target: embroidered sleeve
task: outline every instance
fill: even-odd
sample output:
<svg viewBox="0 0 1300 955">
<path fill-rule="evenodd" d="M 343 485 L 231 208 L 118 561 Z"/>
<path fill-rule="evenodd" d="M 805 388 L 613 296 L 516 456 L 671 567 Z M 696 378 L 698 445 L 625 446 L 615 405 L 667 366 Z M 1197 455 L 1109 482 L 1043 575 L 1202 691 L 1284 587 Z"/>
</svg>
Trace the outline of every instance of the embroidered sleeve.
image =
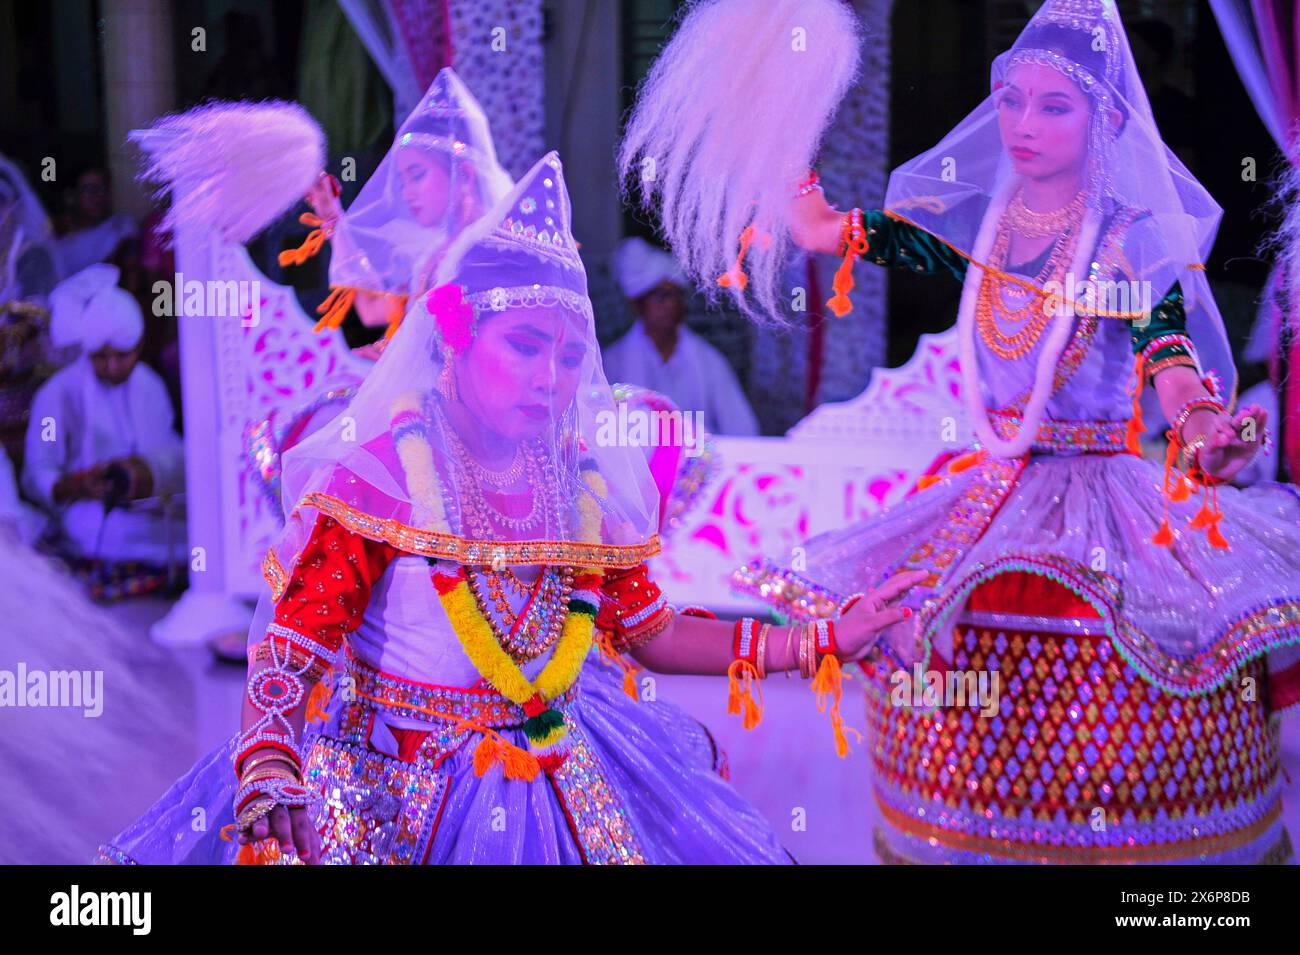
<svg viewBox="0 0 1300 955">
<path fill-rule="evenodd" d="M 619 652 L 627 652 L 645 644 L 664 631 L 673 618 L 674 610 L 667 602 L 660 588 L 649 578 L 647 565 L 643 563 L 633 569 L 607 571 L 602 588 L 600 610 L 597 617 L 597 627 L 610 632 L 612 646 Z"/>
<path fill-rule="evenodd" d="M 332 518 L 322 513 L 288 580 L 285 591 L 275 606 L 275 620 L 268 626 L 268 636 L 290 643 L 296 658 L 327 669 L 348 634 L 359 625 L 370 598 L 371 589 L 399 551 L 390 545 L 365 538 L 349 531 Z M 266 640 L 256 650 L 266 655 Z"/>
<path fill-rule="evenodd" d="M 1148 321 L 1132 323 L 1131 332 L 1134 352 L 1142 358 L 1147 378 L 1151 380 L 1162 371 L 1174 366 L 1185 366 L 1198 369 L 1194 343 L 1188 334 L 1181 287 L 1176 283 L 1161 301 L 1153 307 Z"/>
<path fill-rule="evenodd" d="M 909 269 L 922 274 L 936 274 L 945 270 L 960 280 L 965 277 L 967 262 L 956 251 L 923 229 L 890 217 L 880 210 L 863 210 L 863 224 L 867 230 L 868 250 L 863 254 L 862 259 L 884 266 Z"/>
</svg>

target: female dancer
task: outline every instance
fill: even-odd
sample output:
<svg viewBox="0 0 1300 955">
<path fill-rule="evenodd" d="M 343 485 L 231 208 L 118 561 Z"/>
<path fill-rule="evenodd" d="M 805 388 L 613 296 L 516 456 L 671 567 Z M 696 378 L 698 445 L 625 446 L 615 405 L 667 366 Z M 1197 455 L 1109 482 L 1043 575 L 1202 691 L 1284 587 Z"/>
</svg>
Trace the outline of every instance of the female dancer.
<svg viewBox="0 0 1300 955">
<path fill-rule="evenodd" d="M 646 574 L 645 560 L 657 550 L 655 493 L 640 448 L 601 443 L 597 432 L 615 406 L 602 372 L 583 267 L 571 235 L 569 202 L 559 158 L 552 152 L 480 223 L 463 233 L 347 410 L 348 428 L 320 430 L 285 454 L 284 497 L 295 502 L 283 536 L 264 562 L 271 589 L 250 635 L 248 688 L 241 732 L 199 765 L 100 855 L 108 861 L 228 861 L 236 846 L 193 831 L 189 821 L 197 805 L 238 832 L 244 860 L 267 860 L 291 846 L 300 861 L 426 863 L 780 862 L 786 858 L 773 831 L 716 773 L 717 756 L 706 733 L 672 706 L 638 701 L 630 671 L 598 660 L 631 651 L 644 665 L 666 672 L 725 673 L 738 643 L 749 660 L 771 670 L 797 667 L 795 634 L 675 613 Z M 821 646 L 798 645 L 828 667 L 864 655 L 881 627 L 902 620 L 909 610 L 888 605 L 919 573 L 892 579 L 821 632 Z"/>
<path fill-rule="evenodd" d="M 479 103 L 451 68 L 443 68 L 397 133 L 391 149 L 345 213 L 339 202 L 339 183 L 324 172 L 306 197 L 315 214 L 302 220 L 317 227 L 300 248 L 280 254 L 281 265 L 301 264 L 329 239 L 333 245 L 329 271 L 332 293 L 318 309 L 322 316 L 316 330 L 338 327 L 352 306 L 367 327 L 388 326 L 385 345 L 405 312 L 408 299 L 428 290 L 438 261 L 461 230 L 482 216 L 511 189 L 512 180 L 498 163 L 486 117 Z M 363 357 L 376 358 L 384 345 L 362 349 Z"/>
<path fill-rule="evenodd" d="M 846 256 L 836 293 L 842 303 L 853 258 L 964 279 L 958 325 L 965 396 L 980 445 L 932 485 L 871 521 L 809 541 L 804 573 L 767 565 L 741 571 L 742 584 L 800 613 L 833 612 L 839 596 L 906 567 L 927 574 L 914 596 L 919 615 L 881 641 L 895 665 L 876 667 L 868 694 L 877 798 L 883 819 L 876 846 L 886 862 L 1270 862 L 1290 858 L 1290 844 L 1281 822 L 1277 713 L 1300 699 L 1300 503 L 1282 486 L 1242 492 L 1220 487 L 1252 457 L 1263 436 L 1263 414 L 1253 406 L 1232 414 L 1235 370 L 1202 266 L 1221 211 L 1160 140 L 1114 4 L 1103 0 L 1048 0 L 993 70 L 992 95 L 935 148 L 894 171 L 883 211 L 837 213 L 808 182 L 784 215 L 796 243 Z M 1164 475 L 1136 454 L 1141 425 L 1134 396 L 1150 384 L 1171 423 Z M 994 691 L 982 709 L 965 697 L 981 685 Z"/>
</svg>

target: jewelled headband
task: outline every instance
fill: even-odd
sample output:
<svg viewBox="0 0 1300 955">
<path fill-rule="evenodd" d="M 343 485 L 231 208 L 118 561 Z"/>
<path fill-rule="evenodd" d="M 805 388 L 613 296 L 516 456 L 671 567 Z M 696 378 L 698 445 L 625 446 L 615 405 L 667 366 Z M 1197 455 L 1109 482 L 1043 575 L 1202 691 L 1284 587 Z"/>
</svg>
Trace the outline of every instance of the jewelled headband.
<svg viewBox="0 0 1300 955">
<path fill-rule="evenodd" d="M 1089 70 L 1080 64 L 1052 50 L 1029 48 L 1019 48 L 1010 51 L 1007 62 L 1008 72 L 1011 67 L 1027 64 L 1048 66 L 1055 69 L 1077 84 L 1085 94 L 1093 98 L 1102 106 L 1112 106 L 1113 100 L 1109 85 L 1101 81 Z"/>
<path fill-rule="evenodd" d="M 518 308 L 563 308 L 594 323 L 594 314 L 590 300 L 587 296 L 559 286 L 537 284 L 509 287 L 497 287 L 484 291 L 466 294 L 462 285 L 450 283 L 431 290 L 425 298 L 425 307 L 433 318 L 439 342 L 443 348 L 459 355 L 471 344 L 480 322 L 487 316 Z"/>
<path fill-rule="evenodd" d="M 454 158 L 470 157 L 478 161 L 482 159 L 480 152 L 461 140 L 452 137 L 440 136 L 428 133 L 410 132 L 399 135 L 397 142 L 398 147 L 414 146 L 422 148 L 436 150 L 447 154 Z"/>
</svg>

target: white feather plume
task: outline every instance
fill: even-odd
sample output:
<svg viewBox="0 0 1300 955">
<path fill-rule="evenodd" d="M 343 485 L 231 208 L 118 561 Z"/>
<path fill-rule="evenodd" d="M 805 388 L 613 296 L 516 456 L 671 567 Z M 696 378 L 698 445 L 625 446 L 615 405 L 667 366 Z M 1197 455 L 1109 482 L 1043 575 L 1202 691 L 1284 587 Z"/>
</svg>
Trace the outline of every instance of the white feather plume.
<svg viewBox="0 0 1300 955">
<path fill-rule="evenodd" d="M 619 153 L 619 172 L 630 199 L 659 214 L 661 233 L 689 274 L 712 296 L 719 276 L 735 266 L 741 233 L 752 223 L 758 234 L 746 253 L 744 268 L 749 277 L 748 296 L 734 286 L 728 289 L 743 312 L 754 320 L 781 319 L 787 298 L 778 287 L 790 249 L 788 210 L 796 185 L 813 163 L 818 145 L 838 106 L 859 71 L 860 24 L 845 0 L 700 0 L 690 6 L 685 19 L 653 67 L 639 93 Z"/>
<path fill-rule="evenodd" d="M 170 191 L 172 201 L 162 227 L 173 234 L 178 223 L 215 230 L 228 241 L 245 243 L 300 200 L 326 165 L 325 137 L 318 123 L 298 104 L 279 101 L 259 102 L 216 102 L 157 120 L 150 129 L 133 131 L 129 138 L 140 145 L 148 157 L 140 178 L 159 183 L 163 192 Z"/>
</svg>

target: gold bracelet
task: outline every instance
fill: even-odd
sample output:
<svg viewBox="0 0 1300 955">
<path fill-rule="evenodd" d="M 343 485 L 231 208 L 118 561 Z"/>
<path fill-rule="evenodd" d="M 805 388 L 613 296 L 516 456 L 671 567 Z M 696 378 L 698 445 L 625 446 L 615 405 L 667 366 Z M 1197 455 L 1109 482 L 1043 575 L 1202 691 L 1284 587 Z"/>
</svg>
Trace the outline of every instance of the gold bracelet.
<svg viewBox="0 0 1300 955">
<path fill-rule="evenodd" d="M 766 645 L 769 632 L 771 628 L 771 623 L 764 623 L 760 629 L 756 647 L 756 658 L 758 679 L 765 679 L 766 675 Z"/>
<path fill-rule="evenodd" d="M 298 773 L 283 771 L 267 770 L 260 773 L 252 774 L 246 774 L 239 779 L 239 786 L 241 789 L 249 784 L 272 779 L 282 779 L 294 782 L 301 782 L 301 777 Z"/>
<path fill-rule="evenodd" d="M 1183 470 L 1188 471 L 1190 466 L 1200 467 L 1197 457 L 1198 452 L 1204 447 L 1207 441 L 1207 434 L 1201 434 L 1192 440 L 1181 445 L 1180 456 L 1183 462 Z"/>
<path fill-rule="evenodd" d="M 277 762 L 282 764 L 287 767 L 296 768 L 286 755 L 278 752 L 274 755 L 270 755 L 259 757 L 250 761 L 246 761 L 242 767 L 242 772 L 245 777 L 252 772 L 260 765 L 267 763 Z"/>
<path fill-rule="evenodd" d="M 815 672 L 815 623 L 805 623 L 801 637 L 801 676 L 806 679 L 811 679 Z"/>
<path fill-rule="evenodd" d="M 783 672 L 786 678 L 791 679 L 790 675 L 795 661 L 794 644 L 794 637 L 796 630 L 796 626 L 792 623 L 787 629 L 787 641 L 784 655 L 782 661 Z"/>
</svg>

